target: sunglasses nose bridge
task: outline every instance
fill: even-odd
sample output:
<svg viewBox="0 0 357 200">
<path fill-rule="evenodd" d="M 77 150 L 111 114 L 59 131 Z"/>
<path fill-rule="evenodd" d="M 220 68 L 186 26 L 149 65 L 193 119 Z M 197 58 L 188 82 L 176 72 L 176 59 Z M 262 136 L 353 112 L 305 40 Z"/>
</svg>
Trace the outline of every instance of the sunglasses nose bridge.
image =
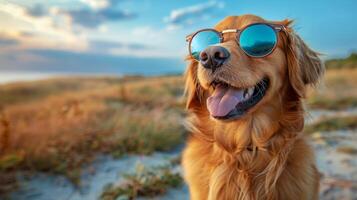
<svg viewBox="0 0 357 200">
<path fill-rule="evenodd" d="M 237 41 L 237 36 L 238 36 L 237 32 L 223 32 L 221 35 L 221 43 L 224 43 L 230 41 Z"/>
</svg>

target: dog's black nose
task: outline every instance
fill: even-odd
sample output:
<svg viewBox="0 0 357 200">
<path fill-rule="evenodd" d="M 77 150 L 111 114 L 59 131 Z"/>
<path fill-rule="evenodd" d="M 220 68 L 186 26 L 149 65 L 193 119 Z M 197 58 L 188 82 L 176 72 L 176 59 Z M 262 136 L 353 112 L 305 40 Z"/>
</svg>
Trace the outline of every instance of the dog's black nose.
<svg viewBox="0 0 357 200">
<path fill-rule="evenodd" d="M 205 50 L 200 53 L 200 62 L 204 67 L 208 69 L 212 69 L 213 72 L 218 68 L 228 59 L 230 55 L 229 51 L 225 48 L 220 46 L 212 46 L 205 49 Z"/>
</svg>

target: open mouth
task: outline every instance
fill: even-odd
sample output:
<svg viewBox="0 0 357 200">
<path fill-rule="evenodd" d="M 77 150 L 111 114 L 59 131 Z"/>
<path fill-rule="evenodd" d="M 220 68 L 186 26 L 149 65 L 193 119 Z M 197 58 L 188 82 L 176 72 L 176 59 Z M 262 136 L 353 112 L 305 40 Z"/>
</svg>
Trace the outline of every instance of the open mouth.
<svg viewBox="0 0 357 200">
<path fill-rule="evenodd" d="M 222 120 L 227 120 L 236 119 L 244 115 L 248 110 L 256 105 L 264 96 L 269 86 L 269 78 L 264 78 L 255 85 L 251 87 L 247 88 L 237 88 L 232 86 L 227 83 L 220 81 L 214 81 L 210 84 L 213 86 L 214 90 L 213 94 L 207 99 L 207 107 L 212 117 Z"/>
</svg>

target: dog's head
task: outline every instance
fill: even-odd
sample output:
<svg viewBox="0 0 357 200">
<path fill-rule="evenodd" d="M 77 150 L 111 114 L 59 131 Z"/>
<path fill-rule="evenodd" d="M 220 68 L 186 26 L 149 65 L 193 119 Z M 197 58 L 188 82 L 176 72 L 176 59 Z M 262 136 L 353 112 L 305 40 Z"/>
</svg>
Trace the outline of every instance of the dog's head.
<svg viewBox="0 0 357 200">
<path fill-rule="evenodd" d="M 290 20 L 276 21 L 267 21 L 259 17 L 251 15 L 246 15 L 242 16 L 229 16 L 219 23 L 213 28 L 219 32 L 223 32 L 222 42 L 209 47 L 203 51 L 199 60 L 195 60 L 190 55 L 188 59 L 190 63 L 187 70 L 186 75 L 187 108 L 192 111 L 200 114 L 210 116 L 206 119 L 217 125 L 226 126 L 233 123 L 256 117 L 264 113 L 268 117 L 272 118 L 276 120 L 282 114 L 284 105 L 287 100 L 298 101 L 305 96 L 305 89 L 307 85 L 317 83 L 319 78 L 323 72 L 323 65 L 316 52 L 310 49 L 292 29 Z M 277 43 L 274 49 L 269 55 L 262 57 L 252 57 L 247 55 L 240 47 L 237 40 L 237 33 L 233 32 L 228 32 L 224 33 L 224 30 L 236 29 L 240 30 L 249 25 L 256 23 L 263 23 L 281 26 L 281 30 L 277 32 Z M 220 65 L 212 66 L 213 61 L 207 60 L 216 57 L 220 59 Z"/>
</svg>

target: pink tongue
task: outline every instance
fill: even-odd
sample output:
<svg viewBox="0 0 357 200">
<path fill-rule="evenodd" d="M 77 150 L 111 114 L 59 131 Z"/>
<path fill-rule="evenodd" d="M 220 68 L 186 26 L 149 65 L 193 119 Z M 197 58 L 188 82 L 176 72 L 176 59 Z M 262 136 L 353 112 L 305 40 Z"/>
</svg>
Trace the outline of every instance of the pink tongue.
<svg viewBox="0 0 357 200">
<path fill-rule="evenodd" d="M 218 117 L 222 117 L 226 115 L 232 110 L 234 109 L 237 104 L 243 100 L 243 90 L 234 89 L 234 88 L 226 86 L 218 85 L 215 89 L 214 93 L 207 99 L 207 106 L 209 113 L 210 111 L 211 116 Z"/>
</svg>

